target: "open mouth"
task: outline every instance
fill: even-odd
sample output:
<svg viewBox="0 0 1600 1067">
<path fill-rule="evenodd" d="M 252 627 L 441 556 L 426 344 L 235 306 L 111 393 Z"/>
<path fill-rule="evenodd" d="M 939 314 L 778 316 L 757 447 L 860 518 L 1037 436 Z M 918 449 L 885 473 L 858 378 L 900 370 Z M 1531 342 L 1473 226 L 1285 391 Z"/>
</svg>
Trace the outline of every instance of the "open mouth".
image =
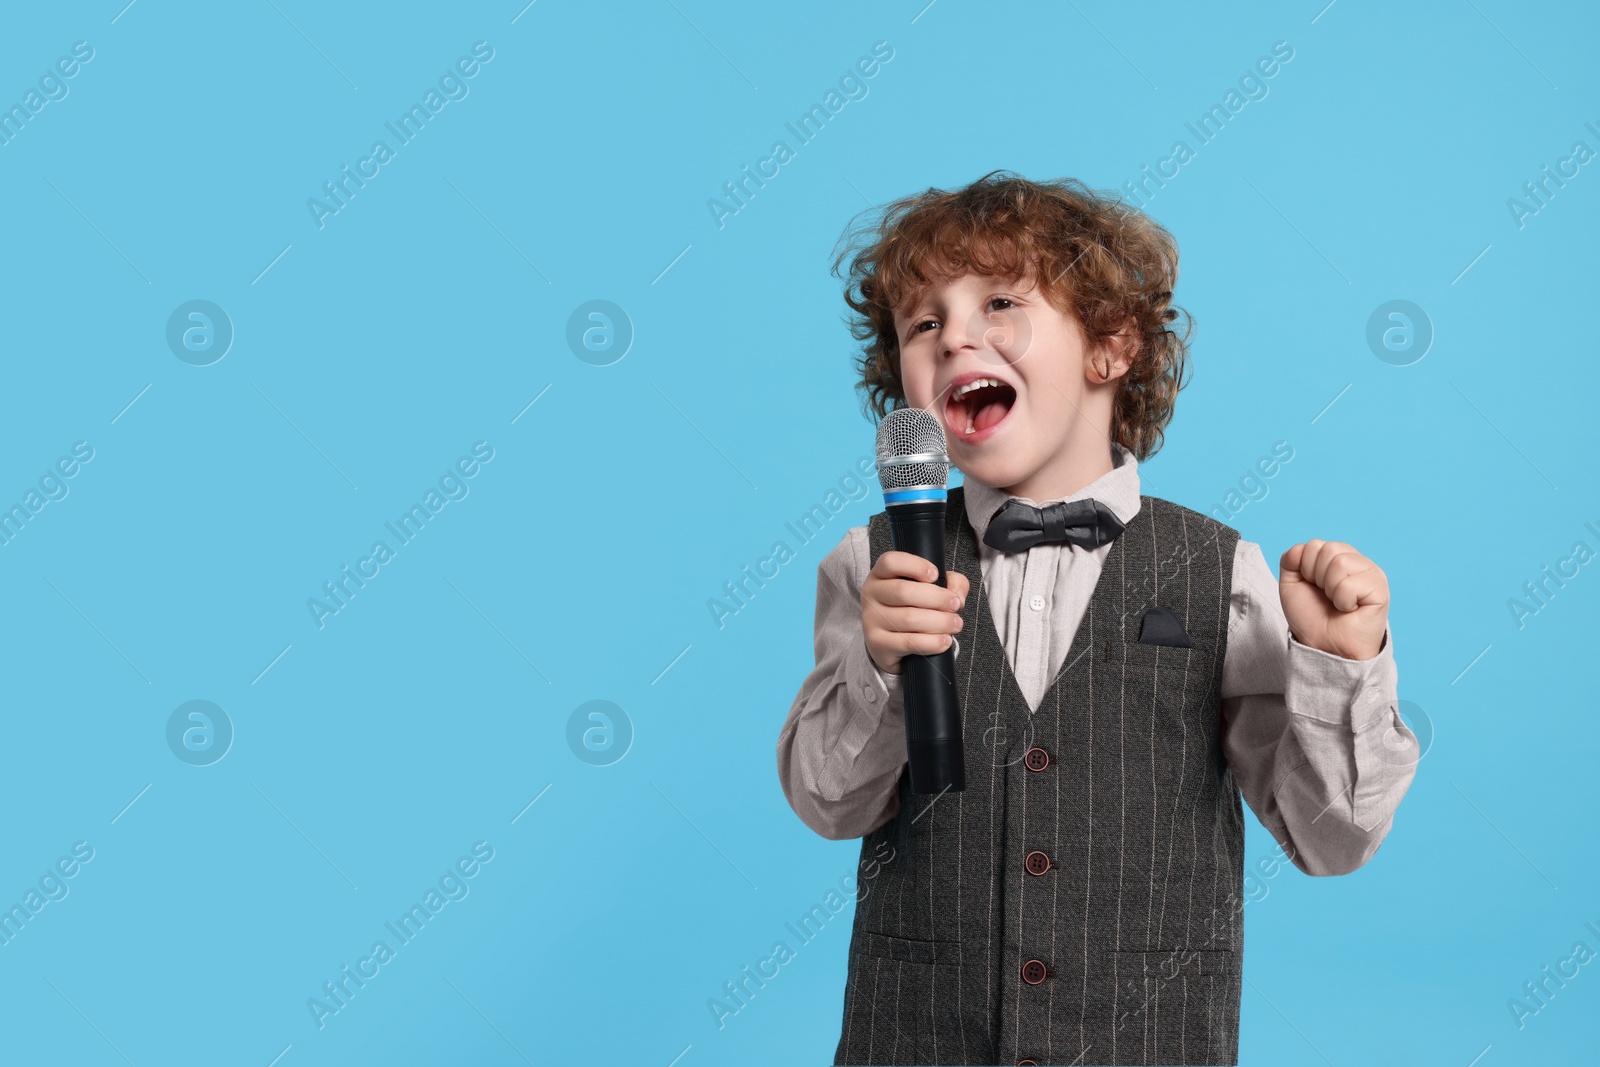
<svg viewBox="0 0 1600 1067">
<path fill-rule="evenodd" d="M 995 378 L 988 378 L 969 383 L 961 389 L 952 390 L 944 405 L 944 416 L 947 427 L 962 441 L 977 441 L 987 436 L 987 432 L 1003 421 L 1010 412 L 1017 398 L 1014 387 Z"/>
</svg>

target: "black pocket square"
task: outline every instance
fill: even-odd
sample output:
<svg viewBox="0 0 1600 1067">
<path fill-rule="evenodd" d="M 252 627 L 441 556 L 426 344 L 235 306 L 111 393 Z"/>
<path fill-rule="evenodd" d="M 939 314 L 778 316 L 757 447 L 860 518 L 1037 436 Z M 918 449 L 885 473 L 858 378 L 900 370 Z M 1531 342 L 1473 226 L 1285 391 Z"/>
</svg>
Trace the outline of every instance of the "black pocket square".
<svg viewBox="0 0 1600 1067">
<path fill-rule="evenodd" d="M 1138 640 L 1142 644 L 1186 648 L 1193 648 L 1192 643 L 1178 617 L 1168 608 L 1157 605 L 1151 607 L 1144 616 Z"/>
</svg>

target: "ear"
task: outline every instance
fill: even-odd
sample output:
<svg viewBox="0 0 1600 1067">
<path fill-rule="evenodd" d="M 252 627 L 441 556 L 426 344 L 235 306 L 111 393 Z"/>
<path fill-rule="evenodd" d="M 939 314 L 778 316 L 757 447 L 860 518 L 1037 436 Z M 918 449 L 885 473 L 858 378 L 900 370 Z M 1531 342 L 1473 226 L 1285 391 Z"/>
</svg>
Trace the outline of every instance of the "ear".
<svg viewBox="0 0 1600 1067">
<path fill-rule="evenodd" d="M 1102 384 L 1094 367 L 1097 362 L 1107 369 L 1107 381 L 1121 376 L 1127 372 L 1138 355 L 1139 343 L 1135 321 L 1130 315 L 1120 331 L 1090 353 L 1088 373 L 1096 384 Z"/>
</svg>

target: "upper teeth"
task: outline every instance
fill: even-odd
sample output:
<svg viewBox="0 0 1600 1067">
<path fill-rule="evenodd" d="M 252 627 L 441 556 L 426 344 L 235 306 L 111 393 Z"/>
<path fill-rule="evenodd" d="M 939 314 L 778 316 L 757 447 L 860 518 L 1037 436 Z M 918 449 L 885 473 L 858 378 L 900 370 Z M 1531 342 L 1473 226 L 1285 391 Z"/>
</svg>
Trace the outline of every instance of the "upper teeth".
<svg viewBox="0 0 1600 1067">
<path fill-rule="evenodd" d="M 955 389 L 952 394 L 952 399 L 958 399 L 970 392 L 982 387 L 991 385 L 997 387 L 1002 384 L 999 380 L 991 378 L 980 378 L 969 382 Z"/>
</svg>

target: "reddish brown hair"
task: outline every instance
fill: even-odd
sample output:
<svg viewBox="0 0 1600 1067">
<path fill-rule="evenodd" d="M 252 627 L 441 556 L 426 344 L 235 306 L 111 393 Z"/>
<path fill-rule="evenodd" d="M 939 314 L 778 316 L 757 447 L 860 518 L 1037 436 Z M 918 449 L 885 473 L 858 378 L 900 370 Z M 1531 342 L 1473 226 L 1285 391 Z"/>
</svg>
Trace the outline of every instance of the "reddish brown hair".
<svg viewBox="0 0 1600 1067">
<path fill-rule="evenodd" d="M 1194 324 L 1186 311 L 1170 304 L 1178 272 L 1177 243 L 1164 228 L 1121 201 L 1117 193 L 1099 194 L 1073 178 L 1036 182 L 999 170 L 955 191 L 933 189 L 896 200 L 847 231 L 832 271 L 836 277 L 850 259 L 844 297 L 854 314 L 848 319 L 853 337 L 865 343 L 856 361 L 865 412 L 879 419 L 907 402 L 899 375 L 900 351 L 892 314 L 915 303 L 933 284 L 971 273 L 1018 279 L 1033 275 L 1054 307 L 1077 318 L 1091 349 L 1105 343 L 1132 319 L 1133 360 L 1128 371 L 1118 379 L 1110 436 L 1142 461 L 1158 452 L 1179 391 L 1186 383 L 1188 337 Z M 1184 321 L 1181 335 L 1169 327 L 1180 316 Z"/>
</svg>

